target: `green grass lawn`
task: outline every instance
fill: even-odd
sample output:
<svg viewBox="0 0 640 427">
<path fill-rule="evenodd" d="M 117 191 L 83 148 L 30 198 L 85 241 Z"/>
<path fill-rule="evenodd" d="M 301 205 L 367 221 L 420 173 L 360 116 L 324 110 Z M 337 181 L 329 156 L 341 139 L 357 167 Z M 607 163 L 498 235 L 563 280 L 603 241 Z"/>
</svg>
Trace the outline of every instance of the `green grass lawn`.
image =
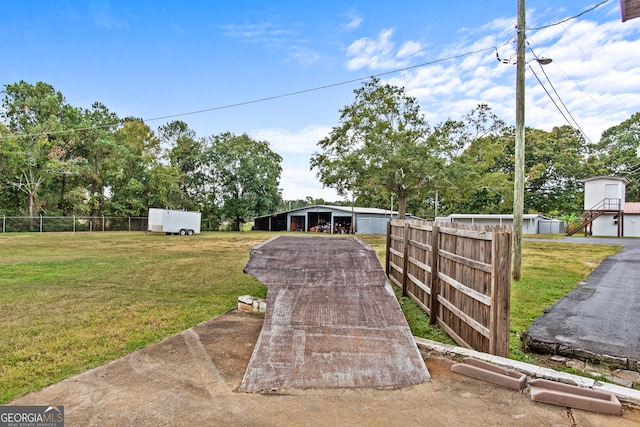
<svg viewBox="0 0 640 427">
<path fill-rule="evenodd" d="M 264 296 L 267 289 L 251 276 L 242 273 L 250 248 L 274 235 L 267 233 L 207 233 L 190 237 L 137 233 L 21 233 L 0 235 L 0 402 L 4 402 L 74 374 L 102 364 L 232 309 L 237 305 L 237 296 L 245 294 Z"/>
<path fill-rule="evenodd" d="M 250 248 L 272 237 L 275 233 L 250 231 L 206 233 L 190 237 L 135 232 L 85 233 L 20 233 L 0 234 L 0 403 L 5 403 L 19 396 L 122 356 L 236 307 L 238 295 L 265 296 L 266 288 L 251 276 L 242 273 Z M 558 243 L 524 242 L 523 257 L 523 281 L 512 284 L 511 341 L 512 357 L 526 360 L 517 336 L 549 305 L 569 291 L 595 267 L 600 260 L 620 249 L 598 245 L 571 245 Z M 426 316 L 407 298 L 399 298 L 414 335 L 439 340 L 449 339 L 438 329 L 430 327 Z M 384 262 L 385 236 L 358 236 L 373 247 Z"/>
</svg>

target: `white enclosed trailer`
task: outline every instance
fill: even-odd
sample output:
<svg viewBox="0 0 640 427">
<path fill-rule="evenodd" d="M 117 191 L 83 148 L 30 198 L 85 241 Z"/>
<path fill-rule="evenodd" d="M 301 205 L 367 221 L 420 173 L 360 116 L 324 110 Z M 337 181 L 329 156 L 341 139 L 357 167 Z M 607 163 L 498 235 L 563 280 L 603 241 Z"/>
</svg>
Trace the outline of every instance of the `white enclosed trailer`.
<svg viewBox="0 0 640 427">
<path fill-rule="evenodd" d="M 147 230 L 153 232 L 164 232 L 167 234 L 191 235 L 200 233 L 201 216 L 201 212 L 174 210 L 154 208 L 149 208 L 148 225 Z"/>
</svg>

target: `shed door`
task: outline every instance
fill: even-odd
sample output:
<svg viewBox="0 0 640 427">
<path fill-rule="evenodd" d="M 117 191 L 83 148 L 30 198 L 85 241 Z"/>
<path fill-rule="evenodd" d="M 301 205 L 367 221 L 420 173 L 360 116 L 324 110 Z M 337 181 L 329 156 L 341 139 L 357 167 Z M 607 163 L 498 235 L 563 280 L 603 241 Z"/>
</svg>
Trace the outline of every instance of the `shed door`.
<svg viewBox="0 0 640 427">
<path fill-rule="evenodd" d="M 605 189 L 605 198 L 618 198 L 618 185 L 616 184 L 606 184 Z"/>
</svg>

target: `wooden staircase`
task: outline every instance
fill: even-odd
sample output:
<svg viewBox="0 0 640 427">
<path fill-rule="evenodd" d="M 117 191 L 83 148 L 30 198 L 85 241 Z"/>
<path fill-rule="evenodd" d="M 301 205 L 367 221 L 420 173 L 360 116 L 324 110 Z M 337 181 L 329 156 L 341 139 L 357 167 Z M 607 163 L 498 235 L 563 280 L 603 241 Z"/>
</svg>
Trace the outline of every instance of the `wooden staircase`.
<svg viewBox="0 0 640 427">
<path fill-rule="evenodd" d="M 593 207 L 590 209 L 585 211 L 582 216 L 583 220 L 579 226 L 566 233 L 569 237 L 584 229 L 584 236 L 592 236 L 592 226 L 595 219 L 606 213 L 616 213 L 618 222 L 618 237 L 621 237 L 621 228 L 623 211 L 621 209 L 621 199 L 615 198 L 605 198 Z"/>
</svg>

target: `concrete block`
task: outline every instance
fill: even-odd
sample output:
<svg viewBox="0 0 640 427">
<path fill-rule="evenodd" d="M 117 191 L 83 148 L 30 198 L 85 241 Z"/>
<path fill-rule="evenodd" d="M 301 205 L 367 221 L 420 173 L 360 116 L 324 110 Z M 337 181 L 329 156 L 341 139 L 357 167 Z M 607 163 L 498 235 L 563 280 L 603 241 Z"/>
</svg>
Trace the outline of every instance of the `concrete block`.
<svg viewBox="0 0 640 427">
<path fill-rule="evenodd" d="M 630 388 L 633 387 L 633 381 L 626 379 L 608 375 L 604 378 L 606 378 L 606 380 L 621 386 Z"/>
<path fill-rule="evenodd" d="M 254 300 L 253 306 L 255 311 L 261 313 L 267 312 L 266 311 L 266 301 L 262 300 L 263 299 L 259 299 L 255 301 Z"/>
<path fill-rule="evenodd" d="M 531 377 L 535 377 L 541 368 L 541 367 L 527 363 L 519 361 L 503 358 L 504 362 L 500 361 L 496 358 L 495 363 L 506 368 L 511 369 L 525 374 Z"/>
<path fill-rule="evenodd" d="M 256 297 L 255 297 L 248 295 L 238 296 L 238 301 L 239 303 L 243 303 L 247 305 L 252 305 Z"/>
<path fill-rule="evenodd" d="M 595 380 L 590 378 L 584 377 L 563 372 L 561 372 L 546 368 L 540 368 L 537 372 L 535 376 L 537 378 L 545 379 L 575 386 L 591 388 L 595 385 Z"/>
<path fill-rule="evenodd" d="M 537 379 L 530 382 L 531 398 L 534 401 L 595 412 L 618 416 L 622 415 L 622 406 L 615 394 L 612 393 L 555 382 L 542 379 Z"/>
<path fill-rule="evenodd" d="M 458 347 L 449 344 L 445 344 L 423 338 L 414 336 L 414 340 L 419 348 L 423 348 L 435 352 L 436 354 L 443 355 L 452 354 L 452 350 Z"/>
<path fill-rule="evenodd" d="M 640 390 L 631 389 L 629 388 L 613 384 L 596 382 L 593 389 L 601 391 L 615 394 L 619 400 L 632 404 L 636 405 L 640 405 Z"/>
<path fill-rule="evenodd" d="M 462 363 L 455 364 L 451 367 L 451 371 L 458 373 L 514 390 L 521 390 L 525 386 L 527 379 L 526 375 L 510 370 L 505 369 L 493 364 L 474 358 L 465 358 Z"/>
<path fill-rule="evenodd" d="M 253 310 L 253 305 L 249 305 L 241 302 L 238 302 L 238 310 L 250 312 L 254 311 Z"/>
<path fill-rule="evenodd" d="M 266 312 L 266 302 L 262 299 L 248 295 L 238 296 L 238 309 L 242 311 L 255 312 Z"/>
<path fill-rule="evenodd" d="M 630 381 L 634 384 L 640 384 L 640 372 L 636 371 L 618 369 L 614 371 L 613 375 L 617 378 L 624 379 Z"/>
<path fill-rule="evenodd" d="M 462 347 L 457 347 L 452 350 L 457 354 L 462 356 L 478 358 L 483 356 L 485 354 L 483 353 L 475 350 Z"/>
</svg>

